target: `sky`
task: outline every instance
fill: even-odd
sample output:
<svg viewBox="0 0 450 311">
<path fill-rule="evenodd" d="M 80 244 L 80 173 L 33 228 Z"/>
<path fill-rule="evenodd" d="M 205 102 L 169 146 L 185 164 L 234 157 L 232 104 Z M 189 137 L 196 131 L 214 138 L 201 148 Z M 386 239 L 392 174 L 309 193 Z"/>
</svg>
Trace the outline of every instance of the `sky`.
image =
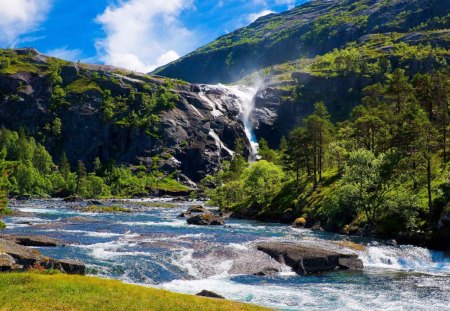
<svg viewBox="0 0 450 311">
<path fill-rule="evenodd" d="M 220 36 L 247 25 L 261 16 L 276 12 L 283 12 L 308 0 L 0 0 L 0 48 L 19 47 L 33 47 L 45 54 L 73 61 L 107 64 L 142 72 L 149 72 L 156 68 L 174 60 L 212 41 Z"/>
</svg>

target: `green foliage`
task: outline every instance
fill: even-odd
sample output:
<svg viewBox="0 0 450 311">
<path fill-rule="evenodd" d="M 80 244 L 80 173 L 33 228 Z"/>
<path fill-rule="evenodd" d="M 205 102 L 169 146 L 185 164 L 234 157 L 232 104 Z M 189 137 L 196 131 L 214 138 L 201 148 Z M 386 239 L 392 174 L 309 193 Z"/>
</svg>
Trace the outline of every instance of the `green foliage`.
<svg viewBox="0 0 450 311">
<path fill-rule="evenodd" d="M 225 163 L 222 171 L 215 176 L 206 178 L 201 185 L 207 188 L 214 188 L 206 191 L 213 204 L 241 212 L 246 216 L 267 219 L 292 219 L 303 217 L 315 221 L 320 220 L 327 229 L 348 233 L 369 232 L 385 236 L 408 235 L 419 231 L 430 232 L 435 228 L 441 212 L 446 209 L 450 200 L 448 146 L 450 91 L 450 70 L 415 75 L 412 79 L 401 67 L 384 75 L 383 83 L 377 83 L 364 88 L 361 104 L 354 108 L 349 118 L 343 122 L 332 125 L 325 104 L 316 104 L 315 111 L 302 122 L 303 126 L 293 130 L 287 139 L 283 140 L 279 150 L 270 150 L 263 139 L 260 154 L 263 160 L 250 166 L 240 174 L 230 174 L 230 164 Z M 281 163 L 284 171 L 280 184 L 272 181 L 277 186 L 265 193 L 266 187 L 256 178 L 250 178 L 251 172 L 258 171 L 259 163 L 267 173 L 267 160 L 274 165 Z M 280 176 L 273 171 L 270 176 Z"/>
</svg>

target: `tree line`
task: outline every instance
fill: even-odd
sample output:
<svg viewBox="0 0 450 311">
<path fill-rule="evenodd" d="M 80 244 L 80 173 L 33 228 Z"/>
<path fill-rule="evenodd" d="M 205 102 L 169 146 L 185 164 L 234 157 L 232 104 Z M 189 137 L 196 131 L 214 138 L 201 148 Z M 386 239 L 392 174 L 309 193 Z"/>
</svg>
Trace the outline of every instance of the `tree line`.
<svg viewBox="0 0 450 311">
<path fill-rule="evenodd" d="M 259 157 L 261 161 L 244 166 L 240 155 L 224 166 L 224 170 L 215 176 L 207 178 L 203 183 L 212 203 L 224 208 L 242 212 L 257 218 L 277 217 L 282 218 L 308 217 L 321 220 L 323 225 L 333 230 L 348 231 L 361 230 L 361 226 L 383 234 L 394 234 L 429 230 L 437 220 L 445 204 L 450 200 L 449 183 L 449 132 L 450 69 L 408 77 L 402 68 L 388 74 L 385 82 L 368 86 L 364 89 L 362 102 L 355 107 L 347 120 L 333 124 L 325 104 L 320 102 L 315 105 L 314 112 L 286 137 L 282 139 L 277 150 L 270 149 L 264 140 L 260 141 Z"/>
</svg>

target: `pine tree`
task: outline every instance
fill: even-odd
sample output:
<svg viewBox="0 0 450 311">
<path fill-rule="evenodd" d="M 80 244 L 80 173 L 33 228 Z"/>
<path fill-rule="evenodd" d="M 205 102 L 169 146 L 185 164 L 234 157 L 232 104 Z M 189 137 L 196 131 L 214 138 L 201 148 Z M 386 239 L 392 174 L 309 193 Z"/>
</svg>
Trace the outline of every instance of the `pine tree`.
<svg viewBox="0 0 450 311">
<path fill-rule="evenodd" d="M 87 172 L 84 164 L 80 159 L 77 164 L 77 175 L 76 188 L 76 192 L 77 194 L 82 196 L 86 191 L 87 176 Z"/>
<path fill-rule="evenodd" d="M 396 115 L 400 114 L 406 103 L 412 99 L 413 94 L 413 90 L 408 78 L 405 73 L 405 69 L 396 69 L 393 73 L 389 75 L 386 87 L 385 88 L 385 96 L 389 99 L 394 110 L 394 114 Z"/>
<path fill-rule="evenodd" d="M 68 180 L 71 172 L 71 169 L 69 161 L 65 152 L 64 152 L 61 157 L 59 165 L 59 169 L 61 173 L 61 174 L 66 181 Z"/>
</svg>

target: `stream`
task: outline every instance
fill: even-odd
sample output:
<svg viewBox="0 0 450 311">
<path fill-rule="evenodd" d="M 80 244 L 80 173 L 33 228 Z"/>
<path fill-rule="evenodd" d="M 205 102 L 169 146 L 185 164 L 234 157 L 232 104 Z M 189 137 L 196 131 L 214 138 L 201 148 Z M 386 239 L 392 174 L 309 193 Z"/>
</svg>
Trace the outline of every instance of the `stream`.
<svg viewBox="0 0 450 311">
<path fill-rule="evenodd" d="M 60 239 L 67 242 L 68 246 L 52 248 L 36 248 L 45 255 L 59 259 L 68 258 L 83 261 L 87 267 L 87 274 L 100 277 L 118 279 L 125 282 L 166 289 L 170 291 L 193 294 L 205 289 L 216 292 L 232 300 L 251 303 L 283 310 L 450 310 L 450 258 L 446 258 L 443 253 L 412 246 L 391 246 L 382 242 L 355 238 L 351 241 L 363 244 L 366 248 L 361 251 L 347 249 L 338 242 L 347 241 L 349 237 L 323 232 L 315 232 L 305 229 L 296 229 L 286 225 L 265 223 L 244 220 L 226 219 L 226 226 L 216 227 L 189 226 L 184 218 L 178 218 L 179 214 L 196 202 L 174 202 L 175 207 L 161 207 L 161 201 L 139 200 L 119 201 L 115 204 L 133 209 L 133 213 L 113 214 L 85 213 L 73 208 L 87 203 L 66 203 L 61 200 L 33 200 L 24 202 L 11 201 L 10 208 L 27 213 L 21 217 L 11 217 L 4 219 L 8 227 L 6 234 L 38 234 Z M 263 253 L 256 250 L 254 244 L 263 241 L 290 241 L 358 253 L 365 266 L 363 272 L 348 272 L 344 271 L 318 275 L 298 276 L 288 267 L 278 263 Z M 282 271 L 272 276 L 253 276 L 265 267 L 273 267 Z"/>
</svg>

